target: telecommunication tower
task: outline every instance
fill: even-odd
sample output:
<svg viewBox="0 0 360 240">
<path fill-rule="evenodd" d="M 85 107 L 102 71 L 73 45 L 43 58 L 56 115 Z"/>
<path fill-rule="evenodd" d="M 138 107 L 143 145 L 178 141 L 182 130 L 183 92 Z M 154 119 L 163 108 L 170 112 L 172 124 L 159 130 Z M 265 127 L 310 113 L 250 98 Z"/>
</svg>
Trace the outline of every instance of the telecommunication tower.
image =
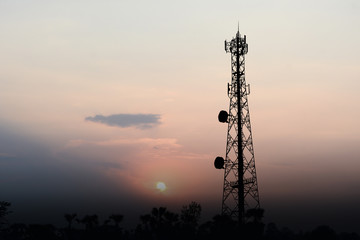
<svg viewBox="0 0 360 240">
<path fill-rule="evenodd" d="M 230 100 L 229 111 L 221 110 L 217 118 L 220 122 L 228 124 L 227 133 L 226 158 L 216 157 L 214 164 L 216 169 L 224 169 L 224 178 L 222 204 L 222 215 L 228 215 L 240 223 L 245 223 L 245 211 L 254 208 L 260 208 L 257 178 L 256 174 L 254 153 L 248 101 L 248 96 L 250 93 L 250 87 L 245 80 L 245 55 L 248 51 L 248 45 L 246 42 L 246 34 L 242 37 L 238 31 L 236 35 L 230 42 L 225 41 L 225 51 L 231 54 L 231 83 L 228 83 L 227 93 Z"/>
</svg>

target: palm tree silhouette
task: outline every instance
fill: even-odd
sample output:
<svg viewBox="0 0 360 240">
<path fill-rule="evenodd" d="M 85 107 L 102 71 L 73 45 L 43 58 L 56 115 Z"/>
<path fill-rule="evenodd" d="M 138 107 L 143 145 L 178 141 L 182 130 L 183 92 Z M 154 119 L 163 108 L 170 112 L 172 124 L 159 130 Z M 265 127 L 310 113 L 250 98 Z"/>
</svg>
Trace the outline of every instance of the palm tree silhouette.
<svg viewBox="0 0 360 240">
<path fill-rule="evenodd" d="M 66 220 L 68 223 L 68 228 L 70 231 L 72 227 L 72 223 L 74 219 L 75 219 L 77 215 L 76 213 L 71 213 L 73 214 L 65 214 L 64 216 Z"/>
<path fill-rule="evenodd" d="M 169 211 L 164 207 L 157 208 L 153 208 L 150 214 L 142 215 L 140 216 L 141 224 L 138 225 L 136 229 L 137 238 L 144 238 L 151 236 L 156 239 L 170 239 L 171 236 L 176 236 L 177 229 L 179 221 L 177 220 L 179 219 L 178 215 Z"/>
</svg>

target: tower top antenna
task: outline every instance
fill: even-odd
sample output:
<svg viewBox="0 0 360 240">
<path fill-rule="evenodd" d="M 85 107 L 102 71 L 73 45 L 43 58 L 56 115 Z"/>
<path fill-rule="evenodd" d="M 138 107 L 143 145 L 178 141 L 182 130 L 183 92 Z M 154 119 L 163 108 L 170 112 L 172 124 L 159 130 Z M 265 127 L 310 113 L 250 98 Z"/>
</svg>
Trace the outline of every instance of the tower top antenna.
<svg viewBox="0 0 360 240">
<path fill-rule="evenodd" d="M 239 20 L 238 23 L 238 30 L 236 34 L 237 37 L 240 37 L 239 26 Z"/>
</svg>

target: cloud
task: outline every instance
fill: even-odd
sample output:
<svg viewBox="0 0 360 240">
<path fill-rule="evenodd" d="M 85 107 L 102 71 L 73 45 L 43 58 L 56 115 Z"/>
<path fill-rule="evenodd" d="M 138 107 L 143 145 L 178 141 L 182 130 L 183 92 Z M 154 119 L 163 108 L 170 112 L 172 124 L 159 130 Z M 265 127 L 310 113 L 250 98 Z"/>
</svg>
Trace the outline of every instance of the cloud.
<svg viewBox="0 0 360 240">
<path fill-rule="evenodd" d="M 141 129 L 146 129 L 154 127 L 160 124 L 160 115 L 158 114 L 115 114 L 107 116 L 101 115 L 97 115 L 93 117 L 90 116 L 85 118 L 86 121 L 98 122 L 109 126 L 114 126 L 123 128 L 130 127 L 135 127 Z"/>
<path fill-rule="evenodd" d="M 122 165 L 120 163 L 114 162 L 110 162 L 104 161 L 106 162 L 100 161 L 96 163 L 98 164 L 97 165 L 106 169 L 122 169 Z"/>
<path fill-rule="evenodd" d="M 173 138 L 141 138 L 137 139 L 137 138 L 133 139 L 125 138 L 127 139 L 120 138 L 122 139 L 115 139 L 99 141 L 93 141 L 80 139 L 70 140 L 66 143 L 65 148 L 72 148 L 79 147 L 84 145 L 99 146 L 116 146 L 114 147 L 124 146 L 128 147 L 131 145 L 137 145 L 137 146 L 141 145 L 142 147 L 147 146 L 150 148 L 157 149 L 162 149 L 167 148 L 165 149 L 174 148 L 179 148 L 182 146 L 181 145 L 177 143 L 177 139 Z"/>
<path fill-rule="evenodd" d="M 0 162 L 3 161 L 7 161 L 12 160 L 16 158 L 16 156 L 11 154 L 5 153 L 0 152 Z"/>
<path fill-rule="evenodd" d="M 11 154 L 6 153 L 0 152 L 0 158 L 13 158 L 16 156 Z"/>
</svg>

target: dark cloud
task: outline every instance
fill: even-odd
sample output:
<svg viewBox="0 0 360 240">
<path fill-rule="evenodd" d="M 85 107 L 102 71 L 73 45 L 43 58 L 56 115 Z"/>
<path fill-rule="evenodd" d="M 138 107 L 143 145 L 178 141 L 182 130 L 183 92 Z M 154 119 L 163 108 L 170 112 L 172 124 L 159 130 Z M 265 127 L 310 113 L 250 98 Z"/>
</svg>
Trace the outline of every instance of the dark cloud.
<svg viewBox="0 0 360 240">
<path fill-rule="evenodd" d="M 5 153 L 1 153 L 0 151 L 0 161 L 9 161 L 15 159 L 15 156 L 10 154 Z"/>
<path fill-rule="evenodd" d="M 97 115 L 93 117 L 90 116 L 85 118 L 86 121 L 98 122 L 104 124 L 111 126 L 114 126 L 123 128 L 130 127 L 134 127 L 142 129 L 145 129 L 155 127 L 155 126 L 160 124 L 160 115 L 158 114 L 112 114 L 114 115 L 105 116 L 101 115 Z"/>
<path fill-rule="evenodd" d="M 123 168 L 121 164 L 113 162 L 98 162 L 98 164 L 100 167 L 112 169 L 121 169 Z"/>
</svg>

